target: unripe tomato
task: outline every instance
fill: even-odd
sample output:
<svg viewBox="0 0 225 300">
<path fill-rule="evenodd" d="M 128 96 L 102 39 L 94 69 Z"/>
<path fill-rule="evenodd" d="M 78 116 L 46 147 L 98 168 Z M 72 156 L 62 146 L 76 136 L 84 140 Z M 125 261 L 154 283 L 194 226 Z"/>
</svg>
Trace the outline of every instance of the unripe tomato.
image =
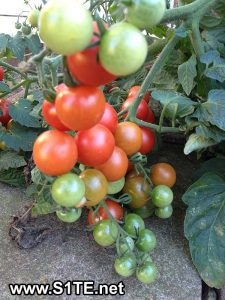
<svg viewBox="0 0 225 300">
<path fill-rule="evenodd" d="M 122 177 L 122 178 L 116 181 L 108 181 L 108 192 L 106 193 L 111 194 L 116 194 L 120 192 L 123 188 L 125 183 L 125 177 Z"/>
<path fill-rule="evenodd" d="M 29 23 L 32 27 L 37 27 L 38 25 L 38 21 L 40 13 L 41 12 L 37 9 L 33 9 L 30 13 L 28 17 L 28 21 Z"/>
<path fill-rule="evenodd" d="M 150 173 L 150 177 L 152 182 L 155 186 L 160 185 L 165 185 L 169 187 L 173 187 L 176 181 L 176 173 L 175 169 L 169 164 L 167 163 L 157 163 L 151 167 Z"/>
<path fill-rule="evenodd" d="M 109 220 L 103 220 L 97 224 L 94 229 L 93 234 L 95 241 L 100 245 L 104 247 L 110 246 L 115 243 L 116 239 L 118 235 L 118 229 L 116 224 Z"/>
<path fill-rule="evenodd" d="M 50 0 L 42 9 L 40 13 L 39 20 L 39 32 L 41 39 L 45 42 L 46 46 L 58 54 L 65 55 L 69 55 L 82 50 L 86 48 L 90 42 L 93 34 L 93 30 L 91 13 L 82 4 L 77 1 L 69 0 Z"/>
<path fill-rule="evenodd" d="M 29 35 L 31 32 L 31 27 L 25 23 L 23 23 L 22 28 L 23 29 L 21 29 L 23 34 L 25 35 Z"/>
<path fill-rule="evenodd" d="M 12 103 L 12 101 L 11 100 L 2 98 L 1 100 L 0 98 L 0 110 L 1 112 L 0 121 L 3 125 L 7 125 L 7 123 L 11 120 L 11 116 L 9 114 L 9 107 Z"/>
<path fill-rule="evenodd" d="M 141 266 L 137 268 L 136 272 L 136 276 L 138 280 L 146 284 L 153 283 L 157 278 L 157 269 L 155 264 L 150 262 L 146 262 L 141 265 Z"/>
<path fill-rule="evenodd" d="M 123 228 L 127 233 L 133 237 L 136 237 L 138 233 L 139 232 L 143 229 L 145 228 L 145 224 L 143 220 L 139 215 L 133 213 L 129 213 L 125 216 L 124 221 L 125 223 Z"/>
<path fill-rule="evenodd" d="M 77 147 L 74 138 L 67 134 L 61 131 L 55 130 L 49 130 L 39 135 L 34 144 L 33 151 L 33 158 L 36 165 L 44 174 L 51 176 L 57 176 L 62 175 L 68 172 L 73 168 L 77 161 Z"/>
<path fill-rule="evenodd" d="M 135 255 L 132 253 L 126 253 L 121 256 L 122 257 L 118 257 L 115 259 L 114 268 L 115 270 L 120 276 L 127 277 L 131 276 L 135 271 L 136 269 L 136 264 L 137 266 Z"/>
<path fill-rule="evenodd" d="M 72 223 L 76 221 L 80 218 L 82 210 L 79 208 L 71 208 L 67 209 L 61 209 L 56 211 L 56 214 L 59 219 L 64 222 L 68 223 Z"/>
</svg>

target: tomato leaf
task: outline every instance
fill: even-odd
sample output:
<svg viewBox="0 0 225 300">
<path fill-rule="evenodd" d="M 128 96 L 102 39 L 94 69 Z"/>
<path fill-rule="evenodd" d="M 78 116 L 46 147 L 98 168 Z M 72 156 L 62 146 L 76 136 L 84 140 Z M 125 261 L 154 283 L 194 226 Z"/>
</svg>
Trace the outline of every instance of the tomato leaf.
<svg viewBox="0 0 225 300">
<path fill-rule="evenodd" d="M 9 93 L 11 90 L 7 84 L 2 81 L 0 81 L 0 92 L 5 92 Z"/>
<path fill-rule="evenodd" d="M 204 173 L 211 172 L 217 173 L 219 175 L 225 177 L 225 159 L 221 158 L 213 158 L 203 163 L 201 167 L 195 172 L 192 178 L 195 180 L 199 179 Z"/>
<path fill-rule="evenodd" d="M 25 181 L 25 177 L 23 171 L 24 170 L 18 169 L 11 169 L 11 168 L 7 170 L 0 171 L 0 182 L 11 185 L 17 187 L 24 187 L 26 183 Z"/>
<path fill-rule="evenodd" d="M 200 135 L 194 133 L 190 135 L 187 142 L 186 143 L 184 149 L 184 154 L 187 155 L 194 151 L 202 150 L 203 149 L 216 144 L 216 141 L 210 138 L 206 138 Z"/>
<path fill-rule="evenodd" d="M 39 195 L 40 194 L 35 194 L 35 198 L 36 200 L 32 208 L 32 216 L 37 217 L 35 216 L 43 215 L 55 212 L 56 210 L 56 204 L 52 198 L 51 196 L 50 189 L 46 189 Z"/>
<path fill-rule="evenodd" d="M 202 279 L 211 287 L 220 288 L 224 285 L 225 281 L 225 180 L 217 174 L 211 173 L 207 173 L 191 186 L 189 188 L 183 196 L 182 200 L 188 205 L 184 226 L 185 235 L 189 242 L 190 251 L 194 263 Z"/>
<path fill-rule="evenodd" d="M 178 67 L 178 78 L 186 94 L 189 96 L 195 85 L 194 80 L 197 75 L 197 71 L 196 68 L 197 62 L 196 57 L 197 56 L 193 55 L 189 58 L 189 60 L 182 64 Z"/>
<path fill-rule="evenodd" d="M 212 79 L 217 80 L 220 82 L 224 82 L 225 80 L 225 59 L 221 58 L 219 52 L 215 50 L 216 51 L 210 51 L 202 55 L 200 59 L 202 63 L 205 63 L 206 65 L 206 69 L 204 73 L 205 76 Z"/>
<path fill-rule="evenodd" d="M 10 168 L 18 168 L 26 165 L 27 164 L 23 156 L 20 155 L 15 152 L 11 151 L 4 151 L 0 153 L 0 171 L 4 170 L 8 170 Z"/>
</svg>

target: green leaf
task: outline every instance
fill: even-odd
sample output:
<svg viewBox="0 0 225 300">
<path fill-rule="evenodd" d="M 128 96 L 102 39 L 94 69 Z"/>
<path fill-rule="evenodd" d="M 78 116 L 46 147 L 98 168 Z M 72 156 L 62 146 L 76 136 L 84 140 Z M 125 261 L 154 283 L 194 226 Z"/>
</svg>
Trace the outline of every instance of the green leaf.
<svg viewBox="0 0 225 300">
<path fill-rule="evenodd" d="M 213 28 L 218 26 L 218 24 L 219 26 L 221 22 L 221 18 L 217 17 L 218 16 L 207 15 L 205 16 L 201 19 L 201 25 L 206 28 Z"/>
<path fill-rule="evenodd" d="M 176 92 L 165 90 L 156 90 L 158 91 L 153 91 L 151 95 L 154 99 L 159 101 L 163 106 L 167 104 L 166 112 L 171 118 L 174 114 L 175 109 L 176 111 L 176 116 L 179 117 L 183 117 L 193 113 L 194 109 L 194 105 L 196 105 L 196 103 Z"/>
<path fill-rule="evenodd" d="M 5 142 L 7 147 L 14 150 L 18 151 L 21 150 L 28 151 L 32 151 L 34 142 L 37 137 L 40 133 L 40 131 L 31 128 L 25 127 L 15 122 L 13 122 L 12 127 L 10 131 L 4 131 L 0 132 L 0 140 L 1 140 Z"/>
<path fill-rule="evenodd" d="M 33 182 L 37 185 L 41 184 L 43 183 L 45 179 L 45 175 L 36 167 L 31 171 L 31 176 L 32 182 Z"/>
<path fill-rule="evenodd" d="M 183 196 L 182 199 L 188 206 L 185 219 L 184 228 L 185 235 L 188 240 L 192 259 L 201 277 L 210 287 L 221 288 L 225 282 L 225 179 L 216 174 L 212 173 L 207 173 L 191 186 L 189 188 Z"/>
<path fill-rule="evenodd" d="M 37 54 L 41 51 L 42 47 L 40 40 L 37 34 L 32 34 L 31 36 L 27 37 L 27 45 L 30 50 L 31 50 L 32 54 L 33 55 Z"/>
<path fill-rule="evenodd" d="M 0 81 L 0 92 L 7 92 L 7 93 L 11 91 L 11 90 L 7 84 L 2 81 Z"/>
<path fill-rule="evenodd" d="M 7 34 L 1 33 L 0 36 L 0 51 L 2 51 L 6 49 L 8 44 L 8 41 L 12 38 Z"/>
<path fill-rule="evenodd" d="M 32 216 L 36 217 L 36 216 L 49 214 L 55 212 L 56 210 L 56 204 L 52 198 L 51 196 L 50 189 L 46 189 L 39 195 L 35 195 L 36 200 L 32 208 Z"/>
<path fill-rule="evenodd" d="M 18 169 L 10 169 L 6 170 L 0 171 L 0 182 L 11 185 L 17 187 L 24 187 L 26 183 L 25 181 L 25 177 L 23 171 L 24 170 Z"/>
<path fill-rule="evenodd" d="M 194 55 L 192 55 L 189 60 L 182 64 L 178 67 L 178 78 L 186 94 L 189 95 L 194 87 L 194 80 L 197 75 L 197 72 L 196 67 L 197 63 L 196 56 Z"/>
<path fill-rule="evenodd" d="M 194 133 L 190 135 L 187 142 L 186 143 L 184 149 L 184 154 L 187 155 L 194 151 L 196 151 L 204 149 L 208 147 L 216 144 L 216 142 L 212 139 L 208 139 L 204 137 Z"/>
<path fill-rule="evenodd" d="M 225 80 L 225 59 L 224 59 L 220 57 L 220 53 L 217 51 L 209 51 L 201 56 L 200 60 L 201 62 L 206 64 L 207 65 L 206 69 L 204 73 L 206 77 L 216 80 L 217 80 L 220 82 L 224 82 Z"/>
<path fill-rule="evenodd" d="M 24 59 L 24 55 L 26 47 L 27 47 L 27 43 L 26 38 L 23 37 L 22 33 L 18 31 L 16 35 L 11 39 L 9 41 L 7 47 L 12 51 L 16 58 L 18 58 L 21 62 Z"/>
<path fill-rule="evenodd" d="M 24 157 L 15 152 L 11 151 L 4 151 L 0 153 L 0 171 L 4 170 L 8 170 L 10 168 L 18 168 L 26 165 L 27 164 L 25 160 L 24 161 Z"/>
<path fill-rule="evenodd" d="M 197 134 L 204 137 L 208 139 L 212 139 L 216 142 L 214 143 L 219 143 L 224 140 L 225 140 L 225 131 L 222 130 L 215 126 L 209 125 L 211 126 L 207 126 L 207 123 L 203 124 L 200 125 L 196 127 L 196 134 Z"/>
<path fill-rule="evenodd" d="M 41 123 L 39 118 L 32 116 L 30 114 L 33 108 L 33 107 L 32 103 L 28 100 L 24 99 L 20 99 L 19 101 L 9 107 L 9 111 L 10 115 L 13 119 L 15 121 L 23 125 L 28 127 L 39 128 L 41 127 Z"/>
<path fill-rule="evenodd" d="M 198 170 L 194 173 L 193 177 L 192 177 L 194 181 L 195 181 L 201 177 L 204 174 L 208 172 L 212 172 L 216 173 L 221 176 L 225 177 L 225 159 L 219 158 L 213 158 L 209 160 L 204 162 Z"/>
</svg>

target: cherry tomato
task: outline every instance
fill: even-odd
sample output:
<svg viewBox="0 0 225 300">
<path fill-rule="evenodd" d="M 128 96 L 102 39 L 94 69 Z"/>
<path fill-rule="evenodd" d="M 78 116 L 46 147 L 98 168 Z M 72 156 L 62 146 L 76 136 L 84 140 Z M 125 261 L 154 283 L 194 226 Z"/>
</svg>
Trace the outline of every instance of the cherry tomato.
<svg viewBox="0 0 225 300">
<path fill-rule="evenodd" d="M 138 215 L 144 219 L 149 217 L 152 216 L 155 210 L 155 208 L 151 200 L 148 200 L 145 205 L 139 208 L 133 209 L 132 210 L 134 213 Z"/>
<path fill-rule="evenodd" d="M 93 233 L 94 238 L 96 242 L 100 245 L 104 247 L 109 246 L 115 243 L 116 239 L 118 235 L 118 229 L 116 224 L 109 220 L 101 220 L 95 227 Z"/>
<path fill-rule="evenodd" d="M 12 103 L 12 101 L 11 100 L 2 98 L 1 100 L 0 98 L 0 109 L 1 113 L 0 117 L 0 121 L 3 125 L 7 125 L 7 123 L 11 120 L 11 116 L 9 114 L 9 107 Z"/>
<path fill-rule="evenodd" d="M 8 120 L 10 121 L 8 122 L 6 128 L 8 129 L 6 130 L 11 130 L 12 128 L 13 123 L 13 119 L 10 119 L 12 120 Z"/>
<path fill-rule="evenodd" d="M 88 166 L 96 166 L 105 163 L 111 156 L 113 152 L 115 145 L 115 140 L 110 130 L 101 124 L 98 124 L 93 127 L 87 130 L 77 132 L 76 139 L 78 150 L 78 158 L 79 162 Z"/>
<path fill-rule="evenodd" d="M 127 172 L 131 172 L 130 171 L 134 170 L 134 164 L 129 161 L 128 162 L 128 167 Z"/>
<path fill-rule="evenodd" d="M 115 220 L 121 220 L 123 217 L 123 207 L 118 203 L 109 199 L 107 199 L 104 201 L 110 213 Z M 96 213 L 95 215 L 92 210 L 89 211 L 88 216 L 88 224 L 90 225 L 94 225 L 92 224 L 97 223 L 102 220 L 109 219 L 110 219 L 107 212 L 103 206 L 101 206 Z"/>
<path fill-rule="evenodd" d="M 104 174 L 108 181 L 116 181 L 124 177 L 127 171 L 128 165 L 128 159 L 126 154 L 122 149 L 118 147 L 114 147 L 113 153 L 112 154 L 110 158 L 103 164 L 96 166 L 96 168 L 102 172 Z"/>
<path fill-rule="evenodd" d="M 0 81 L 2 81 L 4 77 L 4 71 L 3 67 L 0 66 Z"/>
<path fill-rule="evenodd" d="M 169 187 L 173 187 L 176 181 L 176 172 L 175 170 L 170 164 L 166 163 L 158 163 L 154 165 L 153 165 L 150 172 L 150 177 L 152 182 L 155 186 L 160 185 L 165 185 Z"/>
<path fill-rule="evenodd" d="M 154 263 L 148 262 L 146 262 L 141 265 L 141 266 L 137 268 L 136 272 L 136 276 L 138 280 L 146 284 L 153 283 L 157 278 L 157 269 Z"/>
<path fill-rule="evenodd" d="M 145 205 L 146 201 L 147 202 L 149 198 L 147 191 L 148 192 L 150 186 L 149 185 L 144 179 L 143 177 L 135 177 L 127 179 L 126 180 L 123 190 L 124 193 L 128 193 L 131 197 L 132 200 L 131 201 L 128 205 L 132 208 L 139 208 Z"/>
<path fill-rule="evenodd" d="M 124 255 L 115 259 L 114 268 L 116 272 L 117 273 L 122 276 L 124 277 L 128 277 L 132 275 L 135 272 L 136 268 L 136 259 L 134 254 L 132 253 L 125 253 Z"/>
<path fill-rule="evenodd" d="M 128 173 L 127 172 L 126 179 L 126 180 L 131 178 L 138 177 L 144 177 L 144 174 L 143 173 L 139 173 L 134 169 L 132 170 Z"/>
<path fill-rule="evenodd" d="M 108 194 L 116 194 L 122 190 L 124 186 L 125 182 L 125 177 L 122 177 L 122 178 L 116 181 L 108 181 Z"/>
<path fill-rule="evenodd" d="M 134 248 L 134 241 L 131 237 L 127 236 L 123 238 L 119 241 L 119 248 L 120 254 L 123 254 L 128 252 L 132 252 Z"/>
<path fill-rule="evenodd" d="M 73 54 L 74 52 L 81 51 L 88 46 L 90 42 L 93 35 L 93 30 L 91 13 L 82 4 L 77 1 L 63 0 L 65 1 L 57 0 L 49 1 L 45 4 L 40 13 L 39 20 L 39 32 L 41 40 L 45 43 L 48 48 L 52 50 L 58 54 L 65 55 Z"/>
<path fill-rule="evenodd" d="M 62 221 L 68 223 L 72 223 L 76 221 L 80 218 L 82 210 L 80 208 L 76 208 L 64 209 L 65 208 L 56 211 L 56 213 L 57 217 Z"/>
<path fill-rule="evenodd" d="M 173 209 L 171 205 L 167 205 L 169 206 L 166 206 L 162 208 L 156 208 L 155 213 L 155 215 L 162 219 L 166 219 L 171 217 L 173 212 Z"/>
<path fill-rule="evenodd" d="M 143 154 L 147 154 L 154 148 L 155 140 L 155 136 L 153 132 L 148 128 L 144 127 L 140 127 L 142 132 L 142 144 L 140 149 L 139 150 L 140 153 Z"/>
<path fill-rule="evenodd" d="M 103 115 L 105 108 L 105 98 L 103 92 L 99 89 L 94 87 L 84 86 L 76 86 L 78 87 L 64 89 L 57 95 L 55 103 L 56 107 L 56 111 L 59 118 L 62 123 L 66 126 L 73 130 L 83 130 L 88 129 L 97 124 L 101 119 Z"/>
<path fill-rule="evenodd" d="M 142 229 L 139 233 L 138 239 L 135 245 L 140 250 L 144 252 L 148 252 L 152 250 L 156 247 L 156 237 L 154 233 L 151 230 L 147 229 Z"/>
<path fill-rule="evenodd" d="M 70 129 L 62 124 L 62 123 L 59 119 L 56 112 L 56 108 L 54 103 L 50 103 L 49 101 L 45 100 L 44 99 L 42 106 L 42 114 L 46 123 L 51 126 L 61 131 L 69 131 Z"/>
<path fill-rule="evenodd" d="M 93 206 L 97 204 L 105 197 L 107 193 L 108 185 L 107 181 L 104 175 L 99 171 L 95 169 L 87 169 L 83 171 L 82 171 L 80 175 L 80 177 L 83 181 L 85 185 L 85 196 L 87 200 L 86 204 L 84 205 L 89 206 Z"/>
<path fill-rule="evenodd" d="M 125 223 L 123 229 L 129 234 L 133 237 L 136 237 L 139 231 L 140 232 L 143 228 L 144 230 L 145 226 L 144 222 L 142 218 L 136 214 L 132 213 L 129 213 L 125 216 L 124 221 Z"/>
<path fill-rule="evenodd" d="M 36 165 L 43 173 L 52 176 L 58 176 L 64 174 L 68 172 L 73 168 L 77 161 L 77 147 L 75 141 L 71 136 L 66 133 L 56 130 L 49 130 L 39 135 L 34 144 L 33 149 L 33 158 Z"/>
<path fill-rule="evenodd" d="M 28 24 L 24 23 L 23 22 L 22 28 L 23 29 L 21 29 L 23 34 L 25 35 L 29 35 L 31 32 L 31 28 Z"/>
<path fill-rule="evenodd" d="M 152 200 L 153 204 L 157 207 L 162 208 L 171 204 L 173 200 L 173 193 L 171 189 L 167 186 L 163 185 L 157 185 L 152 191 Z"/>
<path fill-rule="evenodd" d="M 141 100 L 141 101 L 137 109 L 136 116 L 137 118 L 141 120 L 145 120 L 147 116 L 148 112 L 148 106 L 145 100 Z M 123 104 L 122 103 L 121 110 L 131 107 L 129 106 L 134 102 L 135 98 L 136 97 L 130 97 L 128 98 L 127 98 Z M 127 115 L 127 113 L 123 115 L 124 119 Z"/>
<path fill-rule="evenodd" d="M 146 58 L 148 49 L 146 40 L 143 34 L 134 26 L 130 24 L 124 22 L 120 22 L 113 25 L 106 31 L 102 37 L 99 52 L 99 57 L 102 64 L 105 69 L 109 72 L 118 76 L 126 76 L 131 74 L 137 71 L 143 64 Z"/>
<path fill-rule="evenodd" d="M 104 85 L 116 79 L 116 76 L 111 74 L 104 69 L 101 64 L 98 58 L 99 46 L 95 46 L 81 52 L 77 52 L 67 57 L 67 65 L 69 70 L 73 77 L 81 83 L 85 85 L 96 86 Z M 92 38 L 91 43 L 99 42 L 99 37 L 94 35 Z M 93 25 L 95 33 L 99 33 L 98 27 L 96 22 L 94 22 Z"/>
<path fill-rule="evenodd" d="M 148 112 L 147 116 L 143 121 L 150 123 L 154 123 L 155 119 L 155 116 L 152 110 L 148 107 Z"/>
<path fill-rule="evenodd" d="M 118 119 L 117 114 L 115 110 L 110 104 L 106 103 L 104 112 L 102 117 L 103 118 L 98 122 L 106 127 L 114 134 L 118 124 Z"/>
<path fill-rule="evenodd" d="M 117 146 L 124 150 L 124 151 L 127 155 L 131 155 L 136 153 L 137 152 L 138 152 L 141 147 L 142 141 L 142 136 L 141 129 L 135 123 L 129 122 L 122 122 L 118 124 L 118 125 L 114 135 L 115 139 L 116 145 Z"/>
<path fill-rule="evenodd" d="M 28 21 L 29 23 L 32 27 L 37 27 L 38 25 L 38 21 L 40 12 L 41 11 L 37 9 L 33 9 L 30 13 L 28 17 Z"/>
<path fill-rule="evenodd" d="M 136 96 L 137 94 L 141 87 L 142 86 L 134 86 L 132 87 L 131 87 L 128 94 L 128 98 L 132 97 L 131 98 L 137 97 Z M 150 99 L 150 93 L 148 92 L 147 91 L 144 95 L 143 100 L 145 100 L 147 104 L 149 103 Z"/>
<path fill-rule="evenodd" d="M 141 29 L 150 29 L 159 23 L 163 17 L 164 14 L 166 10 L 166 1 L 164 0 L 140 0 L 137 2 L 132 3 L 132 5 L 128 6 L 126 13 L 126 17 L 129 23 L 130 23 L 136 26 Z"/>
<path fill-rule="evenodd" d="M 84 197 L 85 191 L 85 186 L 83 181 L 77 175 L 72 173 L 68 173 L 68 174 L 63 175 L 56 178 L 56 179 L 53 183 L 51 189 L 51 193 L 52 197 L 56 203 L 64 207 L 73 207 L 78 204 L 79 204 L 83 197 Z"/>
<path fill-rule="evenodd" d="M 55 85 L 55 90 L 58 95 L 61 91 L 62 91 L 69 88 L 68 87 L 66 84 L 62 83 L 61 83 L 59 84 L 56 86 Z"/>
</svg>

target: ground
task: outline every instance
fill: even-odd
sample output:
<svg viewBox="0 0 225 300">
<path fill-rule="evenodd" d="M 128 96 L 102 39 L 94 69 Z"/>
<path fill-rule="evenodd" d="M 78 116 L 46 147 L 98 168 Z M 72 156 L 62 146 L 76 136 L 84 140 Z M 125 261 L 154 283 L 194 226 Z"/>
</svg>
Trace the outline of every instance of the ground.
<svg viewBox="0 0 225 300">
<path fill-rule="evenodd" d="M 96 285 L 100 283 L 118 283 L 122 279 L 113 271 L 113 265 L 115 250 L 100 247 L 93 241 L 92 234 L 85 227 L 86 221 L 85 216 L 78 222 L 70 226 L 66 226 L 56 219 L 53 215 L 32 220 L 28 225 L 29 233 L 33 239 L 32 231 L 38 227 L 48 229 L 45 240 L 34 248 L 28 249 L 20 249 L 15 242 L 10 239 L 8 235 L 9 223 L 12 219 L 12 215 L 25 205 L 32 201 L 25 196 L 24 191 L 1 184 L 0 189 L 1 206 L 0 217 L 0 235 L 2 243 L 0 250 L 0 274 L 1 282 L 0 289 L 1 299 L 8 300 L 26 298 L 11 296 L 8 287 L 8 283 L 50 283 L 55 280 L 61 280 L 65 282 L 69 280 L 94 280 Z M 173 218 L 164 221 L 152 216 L 146 220 L 146 227 L 155 231 L 158 243 L 156 249 L 152 255 L 158 267 L 159 277 L 156 283 L 149 285 L 142 284 L 133 277 L 123 280 L 125 287 L 125 296 L 114 296 L 94 297 L 93 299 L 109 299 L 172 300 L 200 300 L 202 291 L 201 281 L 191 260 L 186 239 L 183 234 L 183 221 L 185 209 L 180 197 L 191 181 L 191 176 L 197 165 L 195 159 L 188 158 L 183 155 L 182 146 L 171 144 L 165 144 L 157 154 L 149 157 L 150 164 L 156 161 L 166 161 L 172 163 L 177 171 L 177 183 L 174 189 L 175 197 Z M 91 299 L 93 297 L 78 296 L 64 296 L 59 297 L 51 296 L 46 297 L 30 296 L 25 299 Z M 25 236 L 25 240 L 29 240 L 29 236 Z"/>
</svg>

